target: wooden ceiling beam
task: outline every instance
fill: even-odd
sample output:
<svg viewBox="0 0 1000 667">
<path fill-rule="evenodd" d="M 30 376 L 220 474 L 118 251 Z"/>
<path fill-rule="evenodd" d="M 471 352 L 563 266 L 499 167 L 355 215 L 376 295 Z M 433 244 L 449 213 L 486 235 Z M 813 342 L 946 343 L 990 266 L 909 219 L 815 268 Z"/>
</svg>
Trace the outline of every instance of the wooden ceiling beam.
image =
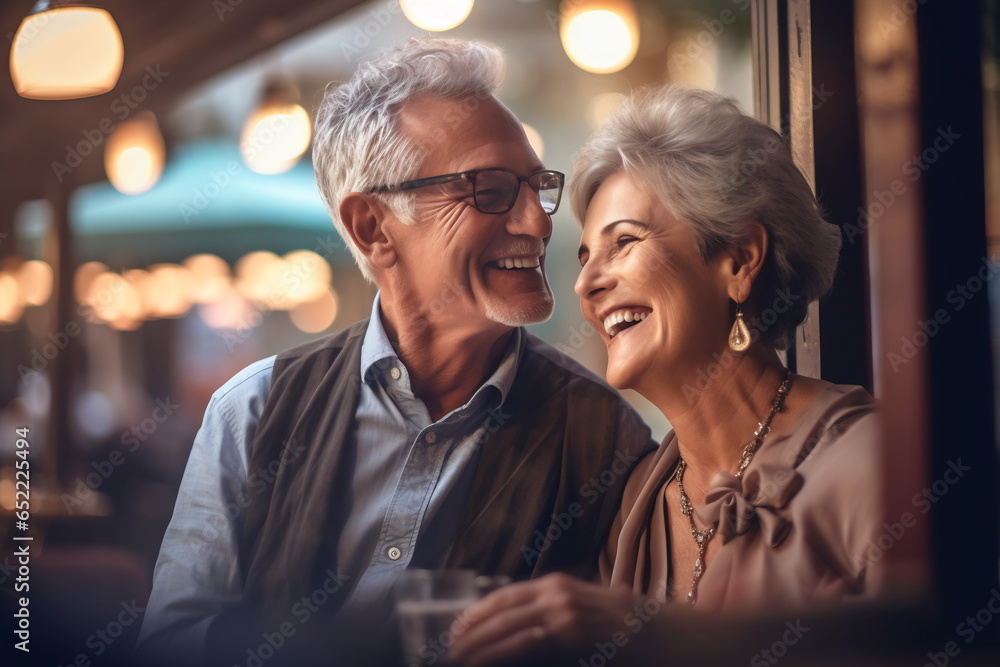
<svg viewBox="0 0 1000 667">
<path fill-rule="evenodd" d="M 0 178 L 0 210 L 9 212 L 21 202 L 41 198 L 53 182 L 65 182 L 74 187 L 103 179 L 103 142 L 111 126 L 141 109 L 163 113 L 188 91 L 215 76 L 295 36 L 362 3 L 358 0 L 177 0 L 167 3 L 138 3 L 131 0 L 103 0 L 99 4 L 112 13 L 122 32 L 125 46 L 125 65 L 117 87 L 105 95 L 77 100 L 55 101 L 28 100 L 17 96 L 10 81 L 0 79 L 0 155 L 5 159 Z M 32 2 L 6 3 L 0 11 L 0 34 L 10 39 Z M 6 231 L 11 215 L 0 215 L 0 232 Z M 140 103 L 131 98 L 131 91 L 144 98 Z M 82 154 L 78 163 L 74 155 L 79 147 Z"/>
</svg>

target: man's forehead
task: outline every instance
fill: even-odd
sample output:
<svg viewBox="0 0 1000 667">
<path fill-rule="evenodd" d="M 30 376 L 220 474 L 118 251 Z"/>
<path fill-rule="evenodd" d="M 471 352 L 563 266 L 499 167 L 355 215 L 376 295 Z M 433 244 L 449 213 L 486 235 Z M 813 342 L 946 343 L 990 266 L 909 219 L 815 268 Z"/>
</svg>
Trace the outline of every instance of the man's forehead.
<svg viewBox="0 0 1000 667">
<path fill-rule="evenodd" d="M 515 126 L 519 124 L 513 114 L 493 96 L 471 94 L 458 97 L 443 97 L 424 95 L 411 98 L 403 104 L 398 116 L 401 128 L 413 135 L 431 133 L 440 128 L 461 132 L 470 129 L 478 129 L 478 125 L 495 125 L 499 123 Z"/>
<path fill-rule="evenodd" d="M 461 97 L 418 96 L 407 101 L 398 114 L 399 130 L 410 138 L 423 154 L 425 162 L 448 162 L 455 171 L 490 166 L 504 166 L 517 169 L 541 167 L 528 143 L 520 123 L 510 110 L 493 96 L 470 95 Z"/>
</svg>

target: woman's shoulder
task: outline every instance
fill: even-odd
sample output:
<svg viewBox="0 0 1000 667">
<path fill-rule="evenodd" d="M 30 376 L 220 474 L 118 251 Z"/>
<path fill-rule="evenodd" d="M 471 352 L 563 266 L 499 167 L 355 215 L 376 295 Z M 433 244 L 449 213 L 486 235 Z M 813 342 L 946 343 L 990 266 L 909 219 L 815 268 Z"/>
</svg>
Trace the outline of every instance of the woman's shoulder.
<svg viewBox="0 0 1000 667">
<path fill-rule="evenodd" d="M 857 541 L 873 527 L 866 525 L 881 516 L 879 509 L 881 498 L 881 461 L 878 402 L 864 387 L 822 382 L 807 411 L 801 414 L 793 433 L 789 434 L 781 463 L 795 468 L 805 483 L 791 504 L 799 517 L 812 516 L 817 524 L 829 524 L 832 534 L 841 535 L 849 526 Z"/>
<path fill-rule="evenodd" d="M 863 387 L 857 385 L 837 384 L 823 380 L 797 375 L 786 402 L 790 408 L 793 401 L 800 411 L 800 421 L 836 418 L 838 420 L 850 415 L 874 412 L 878 406 L 876 399 Z"/>
<path fill-rule="evenodd" d="M 621 507 L 627 512 L 639 504 L 652 498 L 663 485 L 671 473 L 678 459 L 679 453 L 672 428 L 657 448 L 647 453 L 636 465 L 631 472 L 622 499 Z"/>
<path fill-rule="evenodd" d="M 866 459 L 877 454 L 878 426 L 878 402 L 863 386 L 835 384 L 811 378 L 797 378 L 789 395 L 790 400 L 794 395 L 795 403 L 789 405 L 790 421 L 768 439 L 773 441 L 772 451 L 762 457 L 770 462 L 797 468 L 808 461 L 812 465 L 817 458 L 823 458 L 831 449 L 856 451 Z"/>
</svg>

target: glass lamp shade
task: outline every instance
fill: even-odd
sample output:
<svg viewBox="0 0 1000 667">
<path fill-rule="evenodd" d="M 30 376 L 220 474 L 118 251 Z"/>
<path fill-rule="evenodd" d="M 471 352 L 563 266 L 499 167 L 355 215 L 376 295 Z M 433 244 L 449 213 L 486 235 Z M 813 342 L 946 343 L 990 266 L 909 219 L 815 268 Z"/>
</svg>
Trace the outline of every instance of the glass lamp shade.
<svg viewBox="0 0 1000 667">
<path fill-rule="evenodd" d="M 560 36 L 565 51 L 572 62 L 585 71 L 596 73 L 611 73 L 619 71 L 631 63 L 637 53 L 639 44 L 639 27 L 636 9 L 631 0 L 564 0 L 560 14 Z"/>
<path fill-rule="evenodd" d="M 15 90 L 22 97 L 33 99 L 74 99 L 102 94 L 114 89 L 122 70 L 124 58 L 122 37 L 114 20 L 108 12 L 100 8 L 80 5 L 59 5 L 55 2 L 44 0 L 35 5 L 32 12 L 22 20 L 14 36 L 10 56 L 10 71 Z"/>
<path fill-rule="evenodd" d="M 116 189 L 124 194 L 135 195 L 145 192 L 156 184 L 163 172 L 165 161 L 165 143 L 154 115 L 148 111 L 143 111 L 118 125 L 108 138 L 105 148 L 104 160 L 106 173 L 110 182 Z"/>
<path fill-rule="evenodd" d="M 308 148 L 312 137 L 312 123 L 307 111 L 298 103 L 299 95 L 297 90 L 286 81 L 272 81 L 265 89 L 262 102 L 248 117 L 244 123 L 240 146 L 243 160 L 253 171 L 263 174 L 277 174 L 291 169 Z"/>
</svg>

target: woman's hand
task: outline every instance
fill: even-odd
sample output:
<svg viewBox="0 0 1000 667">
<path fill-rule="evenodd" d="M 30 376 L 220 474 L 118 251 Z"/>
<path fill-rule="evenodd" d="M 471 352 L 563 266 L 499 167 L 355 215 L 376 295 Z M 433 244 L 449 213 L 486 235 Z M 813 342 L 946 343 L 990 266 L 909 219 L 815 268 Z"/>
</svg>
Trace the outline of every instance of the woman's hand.
<svg viewBox="0 0 1000 667">
<path fill-rule="evenodd" d="M 641 607 L 643 600 L 624 585 L 608 588 L 580 580 L 564 574 L 550 574 L 535 580 L 513 584 L 497 590 L 467 609 L 451 626 L 455 639 L 450 658 L 469 666 L 494 665 L 516 660 L 519 664 L 525 660 L 575 656 L 586 657 L 593 653 L 595 642 L 611 642 L 614 634 L 625 630 L 627 618 L 637 604 Z"/>
</svg>

